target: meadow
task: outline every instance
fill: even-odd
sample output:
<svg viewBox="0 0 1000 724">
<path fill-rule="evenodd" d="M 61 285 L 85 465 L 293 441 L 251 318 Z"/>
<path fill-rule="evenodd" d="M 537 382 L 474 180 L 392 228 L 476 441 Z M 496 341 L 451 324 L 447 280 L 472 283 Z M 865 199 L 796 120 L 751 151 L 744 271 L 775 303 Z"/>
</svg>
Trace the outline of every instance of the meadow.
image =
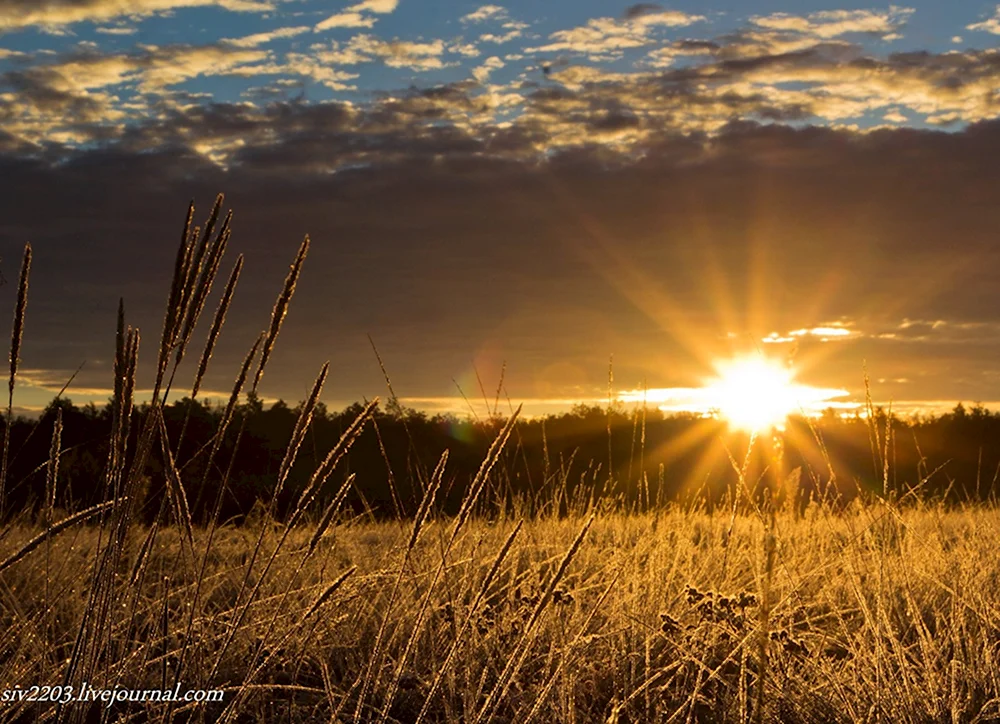
<svg viewBox="0 0 1000 724">
<path fill-rule="evenodd" d="M 302 485 L 285 490 L 320 400 L 328 369 L 324 366 L 298 413 L 272 487 L 238 526 L 220 516 L 233 461 L 220 453 L 226 434 L 241 436 L 254 409 L 241 402 L 257 392 L 308 252 L 308 238 L 299 249 L 265 330 L 247 354 L 210 442 L 191 454 L 209 461 L 194 469 L 180 452 L 186 426 L 175 436 L 164 421 L 165 402 L 219 274 L 230 232 L 220 196 L 203 230 L 193 226 L 193 206 L 186 216 L 156 354 L 154 394 L 139 415 L 133 400 L 140 338 L 119 308 L 110 442 L 99 485 L 102 501 L 75 510 L 61 505 L 62 417 L 57 417 L 34 506 L 17 507 L 7 495 L 13 397 L 28 306 L 31 249 L 23 258 L 11 345 L 9 396 L 0 477 L 0 721 L 689 722 L 980 722 L 1000 720 L 1000 585 L 994 556 L 1000 545 L 1000 513 L 992 505 L 961 505 L 923 496 L 919 485 L 900 497 L 889 493 L 889 437 L 873 433 L 873 455 L 884 463 L 881 490 L 865 491 L 845 505 L 818 498 L 801 505 L 781 490 L 790 477 L 733 463 L 735 482 L 722 504 L 674 503 L 627 505 L 617 496 L 577 495 L 557 509 L 530 507 L 497 484 L 519 428 L 518 410 L 498 423 L 477 472 L 462 482 L 458 507 L 446 514 L 440 506 L 449 463 L 446 451 L 420 479 L 419 505 L 405 519 L 381 520 L 344 504 L 364 482 L 341 468 L 353 443 L 373 421 L 378 401 L 364 405 Z M 33 686 L 135 690 L 221 689 L 222 701 L 27 702 L 21 693 Z M 242 257 L 230 273 L 206 334 L 190 396 L 196 398 L 238 284 Z M 137 514 L 150 484 L 145 467 L 155 453 L 164 466 L 165 493 L 151 525 Z M 206 521 L 195 521 L 190 503 L 217 470 Z M 567 489 L 566 470 L 554 465 L 549 473 L 553 489 Z"/>
</svg>

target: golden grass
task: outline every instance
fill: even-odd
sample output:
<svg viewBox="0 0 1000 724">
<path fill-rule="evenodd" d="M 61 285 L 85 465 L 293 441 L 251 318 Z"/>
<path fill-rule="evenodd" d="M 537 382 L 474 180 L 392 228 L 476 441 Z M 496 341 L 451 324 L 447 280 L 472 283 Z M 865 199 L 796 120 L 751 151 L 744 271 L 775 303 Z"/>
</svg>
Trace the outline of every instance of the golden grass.
<svg viewBox="0 0 1000 724">
<path fill-rule="evenodd" d="M 752 702 L 762 696 L 770 721 L 994 721 L 999 712 L 1000 579 L 994 557 L 1000 540 L 1000 514 L 990 509 L 948 513 L 931 507 L 873 520 L 873 510 L 859 507 L 839 516 L 814 507 L 799 521 L 788 514 L 775 517 L 775 567 L 768 598 L 763 598 L 767 565 L 764 529 L 756 518 L 738 517 L 729 543 L 731 564 L 724 575 L 719 564 L 730 517 L 674 510 L 645 515 L 599 514 L 592 519 L 468 521 L 439 576 L 442 549 L 451 538 L 451 521 L 429 521 L 399 569 L 413 527 L 403 523 L 345 522 L 328 531 L 310 557 L 314 527 L 219 528 L 205 572 L 187 658 L 184 685 L 225 688 L 228 705 L 207 711 L 208 721 L 226 712 L 262 721 L 279 712 L 295 721 L 327 720 L 337 710 L 346 718 L 361 703 L 360 720 L 513 721 L 528 717 L 541 721 L 747 721 L 757 718 Z M 95 680 L 151 689 L 176 665 L 191 597 L 199 575 L 196 565 L 173 563 L 183 534 L 175 527 L 160 530 L 152 546 L 145 530 L 130 530 L 115 602 L 126 612 L 112 627 L 113 652 Z M 98 545 L 96 528 L 82 527 L 51 540 L 51 608 L 45 608 L 40 550 L 5 572 L 1 609 L 6 629 L 2 669 L 4 682 L 57 682 L 86 606 L 86 573 Z M 262 531 L 264 552 L 280 551 L 245 612 L 238 599 L 244 565 Z M 758 689 L 758 606 L 769 599 L 770 651 L 765 690 Z M 381 658 L 361 702 L 359 682 L 381 631 Z M 7 547 L 37 547 L 31 528 L 18 526 L 7 535 Z M 141 564 L 145 583 L 139 586 L 125 573 Z M 30 711 L 13 705 L 2 712 L 5 718 Z M 896 527 L 893 543 L 882 532 L 890 519 Z M 206 531 L 198 529 L 195 548 L 204 547 Z"/>
</svg>

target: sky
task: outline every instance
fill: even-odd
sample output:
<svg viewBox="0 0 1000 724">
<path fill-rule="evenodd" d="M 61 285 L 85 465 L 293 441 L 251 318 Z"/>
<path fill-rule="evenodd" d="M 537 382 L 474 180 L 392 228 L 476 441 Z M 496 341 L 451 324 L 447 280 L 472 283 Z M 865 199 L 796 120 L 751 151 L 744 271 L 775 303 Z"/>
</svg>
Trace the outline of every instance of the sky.
<svg viewBox="0 0 1000 724">
<path fill-rule="evenodd" d="M 244 355 L 265 325 L 296 249 L 307 232 L 313 244 L 261 390 L 266 399 L 302 400 L 324 361 L 332 363 L 324 398 L 333 408 L 386 392 L 370 334 L 404 403 L 433 412 L 487 408 L 498 396 L 537 414 L 608 400 L 610 368 L 613 395 L 633 402 L 642 395 L 667 409 L 696 409 L 699 390 L 721 360 L 743 354 L 767 355 L 793 366 L 798 382 L 824 392 L 820 401 L 849 409 L 864 398 L 866 373 L 875 399 L 899 410 L 944 410 L 961 401 L 1000 406 L 1000 5 L 971 1 L 878 5 L 799 3 L 433 2 L 366 0 L 352 4 L 286 0 L 5 0 L 0 3 L 0 216 L 0 306 L 13 310 L 22 245 L 32 242 L 34 256 L 16 405 L 25 410 L 44 405 L 83 364 L 67 393 L 76 403 L 108 399 L 118 298 L 142 334 L 139 387 L 149 384 L 177 242 L 190 198 L 200 223 L 220 190 L 234 214 L 232 239 L 214 301 L 238 253 L 247 262 L 204 389 L 226 396 Z"/>
</svg>

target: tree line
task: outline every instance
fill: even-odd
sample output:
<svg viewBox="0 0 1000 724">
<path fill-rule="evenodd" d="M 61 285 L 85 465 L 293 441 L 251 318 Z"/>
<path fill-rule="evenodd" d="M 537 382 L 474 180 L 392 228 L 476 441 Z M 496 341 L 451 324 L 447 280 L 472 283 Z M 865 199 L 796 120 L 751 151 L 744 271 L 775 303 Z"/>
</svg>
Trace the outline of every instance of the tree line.
<svg viewBox="0 0 1000 724">
<path fill-rule="evenodd" d="M 570 507 L 600 504 L 639 510 L 678 501 L 710 507 L 729 503 L 734 490 L 743 498 L 769 494 L 805 507 L 810 500 L 845 503 L 862 494 L 952 501 L 990 501 L 1000 488 L 1000 415 L 982 407 L 959 404 L 948 414 L 903 420 L 877 408 L 869 416 L 842 417 L 829 410 L 818 418 L 791 417 L 784 431 L 757 436 L 748 456 L 749 436 L 729 432 L 723 420 L 691 414 L 666 414 L 655 408 L 628 408 L 618 403 L 606 407 L 579 405 L 562 414 L 518 421 L 487 481 L 479 512 L 494 513 L 502 506 L 518 506 L 523 513 L 566 512 Z M 436 507 L 454 514 L 506 418 L 498 414 L 480 420 L 428 414 L 391 403 L 377 411 L 328 483 L 327 496 L 350 474 L 356 474 L 349 504 L 356 513 L 379 517 L 412 516 L 444 450 L 449 452 Z M 222 414 L 218 407 L 184 398 L 164 407 L 165 426 L 195 521 L 205 521 L 224 479 L 223 519 L 241 521 L 270 496 L 300 409 L 281 400 L 267 407 L 254 397 L 241 406 L 239 420 L 228 428 L 211 468 L 205 465 Z M 78 407 L 65 399 L 55 399 L 36 420 L 20 417 L 12 421 L 7 510 L 36 510 L 44 495 L 53 428 L 58 411 L 62 419 L 56 504 L 73 510 L 100 502 L 111 429 L 111 405 Z M 276 507 L 281 517 L 319 463 L 362 409 L 360 403 L 333 412 L 320 403 Z M 158 515 L 166 481 L 162 451 L 155 445 L 144 472 L 140 514 L 149 522 Z M 138 406 L 132 415 L 128 451 L 134 451 L 146 406 Z"/>
</svg>

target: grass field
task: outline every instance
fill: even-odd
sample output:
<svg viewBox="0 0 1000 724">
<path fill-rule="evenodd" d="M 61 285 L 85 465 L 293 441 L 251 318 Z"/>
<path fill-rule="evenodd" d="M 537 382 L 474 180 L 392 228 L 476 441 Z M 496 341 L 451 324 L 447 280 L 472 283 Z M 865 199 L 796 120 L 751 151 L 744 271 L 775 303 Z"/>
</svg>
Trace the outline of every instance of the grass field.
<svg viewBox="0 0 1000 724">
<path fill-rule="evenodd" d="M 260 585 L 244 615 L 239 593 L 260 532 L 265 559 L 281 540 L 281 526 L 220 528 L 204 573 L 188 649 L 183 653 L 199 571 L 174 527 L 159 531 L 152 546 L 144 549 L 147 531 L 130 530 L 116 582 L 107 660 L 95 663 L 93 686 L 171 687 L 181 655 L 185 688 L 224 688 L 224 703 L 174 711 L 213 721 L 223 713 L 257 721 L 371 720 L 430 721 L 995 721 L 1000 715 L 1000 575 L 994 561 L 1000 541 L 1000 514 L 993 510 L 912 509 L 898 515 L 886 508 L 859 506 L 838 515 L 814 506 L 802 519 L 776 515 L 770 573 L 766 527 L 757 517 L 736 517 L 728 547 L 729 516 L 669 510 L 647 515 L 601 514 L 557 520 L 469 520 L 449 546 L 455 522 L 426 522 L 412 547 L 414 524 L 351 521 L 329 528 L 309 554 L 315 524 L 302 524 L 284 542 L 266 580 L 251 574 L 248 586 Z M 84 526 L 64 534 L 4 573 L 0 607 L 4 629 L 3 682 L 61 683 L 84 612 L 97 543 L 97 529 Z M 118 704 L 110 712 L 158 719 L 168 705 Z M 6 704 L 2 718 L 31 720 L 46 706 Z M 38 530 L 15 528 L 3 540 L 4 549 L 16 548 Z M 196 532 L 195 550 L 204 546 L 205 531 Z"/>
<path fill-rule="evenodd" d="M 610 500 L 583 501 L 565 517 L 520 518 L 510 501 L 486 508 L 509 511 L 487 519 L 481 511 L 501 454 L 516 428 L 516 412 L 501 426 L 455 517 L 442 516 L 435 505 L 447 467 L 447 452 L 424 480 L 421 506 L 412 520 L 388 523 L 350 516 L 343 501 L 359 480 L 333 475 L 378 402 L 365 407 L 296 495 L 290 513 L 278 519 L 275 505 L 305 439 L 328 372 L 324 366 L 301 409 L 270 496 L 246 525 L 225 525 L 218 515 L 228 480 L 224 472 L 208 526 L 195 527 L 187 500 L 206 483 L 184 474 L 162 416 L 169 389 L 207 301 L 229 238 L 228 217 L 218 225 L 221 196 L 203 232 L 185 222 L 158 349 L 151 405 L 141 416 L 133 408 L 139 338 L 120 309 L 116 341 L 113 416 L 106 471 L 95 483 L 106 501 L 83 511 L 58 510 L 61 417 L 57 417 L 36 510 L 13 511 L 5 496 L 12 403 L 27 308 L 30 246 L 22 263 L 11 345 L 8 407 L 0 485 L 0 721 L 304 721 L 625 722 L 980 722 L 1000 720 L 1000 574 L 995 564 L 1000 542 L 1000 512 L 990 507 L 946 508 L 911 497 L 899 504 L 873 495 L 844 509 L 812 503 L 803 514 L 760 506 L 743 479 L 736 506 L 719 506 L 714 514 L 675 507 L 625 514 Z M 244 395 L 257 392 L 308 250 L 308 239 L 296 255 L 267 327 L 244 359 L 212 443 L 196 453 L 207 456 L 205 472 L 228 469 L 216 456 L 229 426 L 244 430 Z M 222 690 L 222 701 L 198 704 L 172 701 L 30 703 L 23 696 L 33 686 L 84 689 Z M 159 448 L 168 490 L 154 526 L 142 526 L 136 514 L 148 484 L 144 463 Z M 235 263 L 210 327 L 190 396 L 196 397 L 243 266 Z"/>
</svg>

